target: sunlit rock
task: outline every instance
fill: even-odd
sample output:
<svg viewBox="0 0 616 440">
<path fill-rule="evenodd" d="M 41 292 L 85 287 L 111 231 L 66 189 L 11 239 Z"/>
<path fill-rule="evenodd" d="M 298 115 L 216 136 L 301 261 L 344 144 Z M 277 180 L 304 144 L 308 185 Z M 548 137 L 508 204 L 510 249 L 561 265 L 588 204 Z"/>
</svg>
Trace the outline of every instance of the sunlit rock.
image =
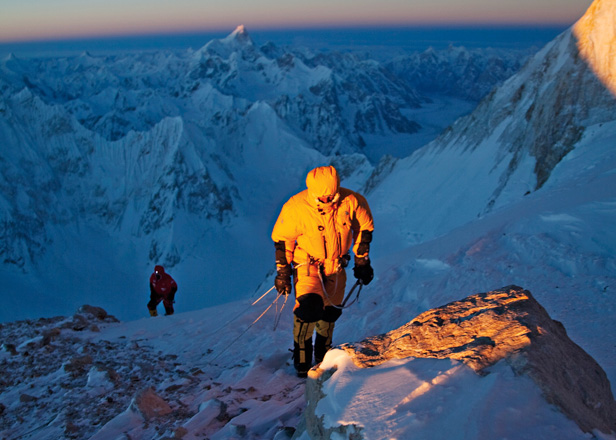
<svg viewBox="0 0 616 440">
<path fill-rule="evenodd" d="M 573 27 L 573 33 L 577 40 L 577 46 L 580 54 L 606 88 L 610 90 L 612 94 L 616 97 L 616 29 L 614 25 L 614 19 L 616 15 L 616 3 L 609 0 L 595 0 L 585 14 Z"/>
<path fill-rule="evenodd" d="M 547 402 L 554 405 L 585 432 L 596 430 L 609 433 L 616 430 L 616 406 L 606 374 L 593 358 L 569 338 L 562 324 L 552 319 L 528 291 L 516 286 L 509 286 L 498 290 L 472 295 L 464 299 L 424 312 L 405 325 L 386 334 L 375 336 L 354 344 L 344 344 L 341 348 L 346 351 L 355 365 L 361 368 L 370 368 L 394 359 L 419 358 L 453 359 L 465 364 L 481 376 L 489 376 L 491 366 L 501 361 L 506 363 L 516 375 L 527 375 L 538 386 Z M 342 433 L 319 425 L 319 417 L 313 414 L 319 399 L 323 398 L 322 386 L 335 372 L 335 368 L 326 370 L 314 369 L 310 372 L 307 388 L 308 407 L 306 413 L 308 430 L 327 439 L 334 432 Z"/>
</svg>

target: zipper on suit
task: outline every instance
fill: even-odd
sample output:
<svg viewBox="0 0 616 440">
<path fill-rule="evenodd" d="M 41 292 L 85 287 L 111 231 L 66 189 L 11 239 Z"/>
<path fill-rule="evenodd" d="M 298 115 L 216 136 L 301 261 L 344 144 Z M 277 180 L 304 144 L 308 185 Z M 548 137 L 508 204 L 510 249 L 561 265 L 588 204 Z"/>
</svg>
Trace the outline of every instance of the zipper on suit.
<svg viewBox="0 0 616 440">
<path fill-rule="evenodd" d="M 327 259 L 328 255 L 327 250 L 327 243 L 326 239 L 324 235 L 322 235 L 323 240 L 324 252 L 324 259 Z"/>
<path fill-rule="evenodd" d="M 338 253 L 341 258 L 342 255 L 342 243 L 341 234 L 342 233 L 338 232 L 338 240 L 339 238 L 338 247 Z"/>
</svg>

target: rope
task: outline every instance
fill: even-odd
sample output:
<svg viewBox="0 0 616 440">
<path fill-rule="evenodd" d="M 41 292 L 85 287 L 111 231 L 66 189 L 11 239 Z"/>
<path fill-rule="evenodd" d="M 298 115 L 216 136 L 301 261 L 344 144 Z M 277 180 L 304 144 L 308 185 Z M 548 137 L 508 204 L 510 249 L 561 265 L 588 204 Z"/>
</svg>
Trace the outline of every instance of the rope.
<svg viewBox="0 0 616 440">
<path fill-rule="evenodd" d="M 50 425 L 57 417 L 57 415 L 53 415 L 50 419 L 50 420 L 43 424 L 22 434 L 17 437 L 14 438 L 16 439 L 20 439 L 46 427 Z"/>
<path fill-rule="evenodd" d="M 238 313 L 237 315 L 215 330 L 211 332 L 204 335 L 206 337 L 212 336 L 218 333 L 242 316 L 253 306 L 256 304 L 263 298 L 273 290 L 275 286 L 272 287 L 251 304 Z"/>
<path fill-rule="evenodd" d="M 251 328 L 268 312 L 270 308 L 274 306 L 278 301 L 281 295 L 279 294 L 274 300 L 254 321 L 232 341 L 220 352 L 209 362 L 215 361 L 216 359 L 224 353 L 234 344 Z M 282 307 L 279 313 L 277 309 L 277 315 L 282 313 L 283 308 L 287 301 L 289 295 L 285 295 L 285 300 Z M 273 289 L 273 287 L 252 304 L 254 305 L 259 301 Z M 280 316 L 277 316 L 275 322 L 275 329 L 280 319 Z M 228 322 L 225 326 L 229 324 Z"/>
<path fill-rule="evenodd" d="M 282 315 L 282 311 L 283 311 L 288 299 L 289 295 L 285 295 L 285 299 L 280 309 L 281 310 L 276 310 L 276 315 L 273 330 L 274 331 L 276 330 L 279 323 L 281 319 Z M 278 298 L 280 295 L 276 298 L 278 299 Z"/>
<path fill-rule="evenodd" d="M 251 306 L 254 306 L 256 304 L 263 298 L 273 290 L 275 286 L 273 286 L 260 297 L 251 304 Z"/>
<path fill-rule="evenodd" d="M 340 306 L 334 305 L 329 296 L 325 287 L 320 268 L 321 267 L 319 264 L 319 270 L 317 271 L 321 284 L 322 289 L 326 298 L 330 303 L 335 308 L 342 310 L 347 308 L 354 304 L 358 300 L 363 284 L 359 278 L 355 283 Z M 360 287 L 354 300 L 348 305 L 345 304 L 351 296 L 353 292 L 358 285 Z M 336 277 L 336 283 L 338 281 Z"/>
<path fill-rule="evenodd" d="M 275 331 L 281 319 L 283 311 L 288 299 L 288 295 L 284 295 L 285 297 L 284 301 L 280 309 L 278 309 L 278 302 L 281 294 L 278 294 L 272 303 L 245 329 L 209 362 L 214 361 L 245 335 L 275 304 L 276 306 L 276 310 L 273 330 Z M 324 284 L 319 265 L 318 274 L 324 294 L 325 296 L 332 306 L 338 309 L 344 309 L 349 307 L 359 300 L 359 295 L 363 286 L 362 280 L 357 280 L 348 293 L 340 306 L 334 305 L 330 299 Z M 275 286 L 273 286 L 250 305 L 253 306 L 259 302 L 273 290 Z M 215 333 L 216 333 L 240 317 L 248 309 L 246 309 L 237 316 L 218 329 Z M 359 289 L 355 297 L 348 305 L 346 303 L 351 297 L 353 293 L 359 285 Z"/>
<path fill-rule="evenodd" d="M 354 304 L 359 298 L 360 293 L 363 286 L 363 283 L 358 279 L 349 292 L 343 302 L 342 305 L 343 308 L 347 308 Z M 354 300 L 347 306 L 346 303 L 351 296 L 353 292 L 358 285 L 359 287 L 359 291 L 358 289 L 357 294 Z"/>
</svg>

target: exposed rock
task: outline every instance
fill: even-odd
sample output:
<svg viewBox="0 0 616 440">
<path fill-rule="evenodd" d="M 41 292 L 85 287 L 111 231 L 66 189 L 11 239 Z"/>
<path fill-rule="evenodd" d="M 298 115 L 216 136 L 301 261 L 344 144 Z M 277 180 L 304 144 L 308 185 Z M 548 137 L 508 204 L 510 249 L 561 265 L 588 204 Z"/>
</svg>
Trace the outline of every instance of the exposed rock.
<svg viewBox="0 0 616 440">
<path fill-rule="evenodd" d="M 37 401 L 37 398 L 33 396 L 26 394 L 21 394 L 20 397 L 20 402 L 24 403 L 28 403 Z"/>
<path fill-rule="evenodd" d="M 100 320 L 105 320 L 105 317 L 106 319 L 108 315 L 107 313 L 103 308 L 94 306 L 86 305 L 84 305 L 79 308 L 77 312 L 81 314 L 90 315 Z"/>
<path fill-rule="evenodd" d="M 78 319 L 78 317 L 81 317 L 92 323 L 96 321 L 110 323 L 115 323 L 120 322 L 116 317 L 107 313 L 107 311 L 100 307 L 88 305 L 82 305 L 74 316 L 74 319 Z"/>
<path fill-rule="evenodd" d="M 112 315 L 109 315 L 103 308 L 89 305 L 82 305 L 72 317 L 71 319 L 63 323 L 60 327 L 62 329 L 71 329 L 75 331 L 82 331 L 88 329 L 97 332 L 100 330 L 96 323 L 116 323 L 120 321 Z"/>
<path fill-rule="evenodd" d="M 42 346 L 46 346 L 50 344 L 55 339 L 60 336 L 61 332 L 62 331 L 58 328 L 51 328 L 51 329 L 44 331 L 42 337 L 41 344 Z"/>
<path fill-rule="evenodd" d="M 502 360 L 508 363 L 516 374 L 526 374 L 539 386 L 548 402 L 556 406 L 586 433 L 597 429 L 605 433 L 616 432 L 616 405 L 607 376 L 595 360 L 569 338 L 562 324 L 551 319 L 547 312 L 528 291 L 516 286 L 509 286 L 498 290 L 472 295 L 466 298 L 423 313 L 405 325 L 388 333 L 370 338 L 355 344 L 346 344 L 341 347 L 349 354 L 357 366 L 366 368 L 378 365 L 390 359 L 415 358 L 448 358 L 461 361 L 481 375 L 489 375 L 489 367 Z M 320 386 L 332 373 L 312 370 L 307 385 L 308 406 L 307 415 L 319 399 Z"/>
<path fill-rule="evenodd" d="M 78 425 L 68 422 L 65 427 L 64 433 L 68 436 L 74 436 L 78 433 L 80 429 Z"/>
<path fill-rule="evenodd" d="M 7 343 L 3 343 L 1 347 L 3 351 L 5 351 L 9 353 L 14 356 L 18 354 L 18 352 L 15 345 L 13 344 Z"/>
<path fill-rule="evenodd" d="M 86 370 L 89 369 L 90 365 L 94 362 L 90 355 L 84 355 L 84 356 L 72 358 L 69 362 L 64 364 L 64 370 L 75 376 L 85 374 Z"/>
<path fill-rule="evenodd" d="M 172 412 L 172 410 L 168 403 L 155 392 L 153 388 L 150 387 L 139 393 L 135 398 L 131 406 L 139 411 L 143 415 L 146 420 L 166 415 Z"/>
</svg>

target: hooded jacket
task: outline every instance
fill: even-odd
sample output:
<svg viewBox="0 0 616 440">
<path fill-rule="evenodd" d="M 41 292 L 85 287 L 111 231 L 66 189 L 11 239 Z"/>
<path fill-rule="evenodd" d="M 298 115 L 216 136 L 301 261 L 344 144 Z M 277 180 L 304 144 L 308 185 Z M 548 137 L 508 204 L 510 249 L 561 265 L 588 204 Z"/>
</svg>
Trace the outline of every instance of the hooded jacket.
<svg viewBox="0 0 616 440">
<path fill-rule="evenodd" d="M 157 265 L 154 272 L 150 278 L 150 287 L 151 293 L 155 293 L 162 297 L 167 298 L 172 300 L 177 290 L 177 285 L 174 279 L 170 275 L 165 272 L 163 266 Z"/>
<path fill-rule="evenodd" d="M 293 262 L 297 265 L 317 262 L 322 264 L 325 275 L 330 275 L 340 270 L 340 259 L 352 249 L 356 257 L 367 257 L 372 232 L 374 228 L 372 215 L 365 198 L 356 192 L 339 186 L 339 178 L 334 166 L 316 168 L 308 173 L 306 180 L 307 189 L 293 196 L 283 207 L 273 229 L 272 238 L 276 244 L 284 243 L 284 258 L 277 252 L 277 266 Z M 327 196 L 333 196 L 333 202 L 323 204 L 319 199 Z M 359 245 L 363 242 L 364 246 Z"/>
</svg>

